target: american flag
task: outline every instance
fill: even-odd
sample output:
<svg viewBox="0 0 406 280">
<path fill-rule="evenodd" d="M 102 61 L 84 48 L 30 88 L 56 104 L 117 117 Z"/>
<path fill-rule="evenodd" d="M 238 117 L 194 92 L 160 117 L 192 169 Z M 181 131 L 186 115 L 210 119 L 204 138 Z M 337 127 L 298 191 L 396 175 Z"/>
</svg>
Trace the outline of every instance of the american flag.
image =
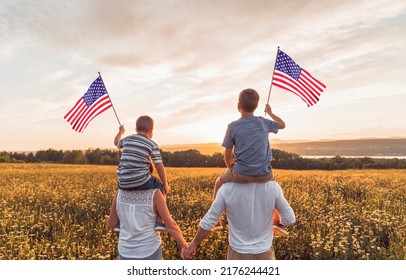
<svg viewBox="0 0 406 280">
<path fill-rule="evenodd" d="M 319 97 L 326 87 L 325 85 L 316 79 L 307 71 L 294 62 L 293 59 L 283 52 L 279 50 L 278 51 L 273 79 L 271 84 L 289 91 L 299 96 L 307 105 L 309 107 L 315 104 L 319 101 Z"/>
<path fill-rule="evenodd" d="M 105 87 L 101 77 L 98 77 L 90 86 L 87 92 L 77 101 L 75 105 L 64 117 L 72 126 L 72 130 L 73 129 L 78 132 L 83 132 L 84 130 L 90 122 L 92 120 L 97 116 L 112 106 L 112 104 Z"/>
</svg>

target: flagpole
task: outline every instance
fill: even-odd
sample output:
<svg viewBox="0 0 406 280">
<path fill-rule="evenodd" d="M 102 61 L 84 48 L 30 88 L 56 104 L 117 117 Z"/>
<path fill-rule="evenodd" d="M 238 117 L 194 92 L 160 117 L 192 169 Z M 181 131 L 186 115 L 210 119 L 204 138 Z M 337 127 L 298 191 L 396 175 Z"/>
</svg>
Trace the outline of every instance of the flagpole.
<svg viewBox="0 0 406 280">
<path fill-rule="evenodd" d="M 267 103 L 265 104 L 269 104 L 270 96 L 272 87 L 273 77 L 274 79 L 274 74 L 276 66 L 276 64 L 277 56 L 280 48 L 278 45 L 277 52 L 275 61 L 272 77 L 270 87 L 268 96 Z M 265 114 L 266 116 L 266 113 Z"/>
<path fill-rule="evenodd" d="M 120 127 L 121 125 L 121 123 L 119 119 L 115 109 L 113 103 L 109 94 L 103 80 L 100 72 L 98 72 L 99 76 L 103 83 L 106 90 L 106 94 L 107 94 L 109 98 L 114 112 L 116 117 Z"/>
</svg>

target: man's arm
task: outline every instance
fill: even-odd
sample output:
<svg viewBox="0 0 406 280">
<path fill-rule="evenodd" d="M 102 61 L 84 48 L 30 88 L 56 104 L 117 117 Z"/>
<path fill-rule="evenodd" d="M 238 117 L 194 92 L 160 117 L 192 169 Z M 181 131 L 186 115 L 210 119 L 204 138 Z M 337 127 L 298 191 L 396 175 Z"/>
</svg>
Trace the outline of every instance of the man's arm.
<svg viewBox="0 0 406 280">
<path fill-rule="evenodd" d="M 221 215 L 225 209 L 225 205 L 224 196 L 226 196 L 225 191 L 224 185 L 218 192 L 215 199 L 212 204 L 210 208 L 203 218 L 200 222 L 199 227 L 192 242 L 190 244 L 189 248 L 185 250 L 184 255 L 183 253 L 184 258 L 188 259 L 192 257 L 195 253 L 196 249 L 204 239 L 210 235 L 211 231 L 215 225 L 218 221 Z"/>
<path fill-rule="evenodd" d="M 190 259 L 195 253 L 197 248 L 203 240 L 209 236 L 211 232 L 212 231 L 205 230 L 200 227 L 199 227 L 197 232 L 193 240 L 190 244 L 188 248 L 184 251 L 183 256 L 184 259 Z"/>
<path fill-rule="evenodd" d="M 283 226 L 287 226 L 292 224 L 296 221 L 294 212 L 290 205 L 284 196 L 283 197 L 282 189 L 280 189 L 280 194 L 276 201 L 275 206 L 279 213 L 279 224 Z"/>
<path fill-rule="evenodd" d="M 114 139 L 114 145 L 117 146 L 118 142 L 119 142 L 122 136 L 125 132 L 124 125 L 121 125 L 119 128 L 119 132 L 117 134 Z"/>
<path fill-rule="evenodd" d="M 265 111 L 273 120 L 279 124 L 279 129 L 284 129 L 286 126 L 284 121 L 279 117 L 273 113 L 271 108 L 269 104 L 267 104 L 265 110 Z"/>
<path fill-rule="evenodd" d="M 160 163 L 156 163 L 155 166 L 159 176 L 165 188 L 165 195 L 167 195 L 168 194 L 170 189 L 167 180 L 165 168 L 162 162 Z"/>
</svg>

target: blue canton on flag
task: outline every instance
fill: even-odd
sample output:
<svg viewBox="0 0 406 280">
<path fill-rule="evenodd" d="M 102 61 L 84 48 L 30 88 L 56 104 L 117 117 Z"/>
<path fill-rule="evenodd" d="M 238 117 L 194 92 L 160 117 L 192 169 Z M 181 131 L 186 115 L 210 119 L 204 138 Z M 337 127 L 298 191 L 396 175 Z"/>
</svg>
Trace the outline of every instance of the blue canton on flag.
<svg viewBox="0 0 406 280">
<path fill-rule="evenodd" d="M 302 68 L 298 65 L 287 55 L 281 51 L 279 51 L 278 54 L 276 64 L 276 70 L 280 71 L 285 73 L 296 80 L 298 80 L 299 79 Z"/>
<path fill-rule="evenodd" d="M 98 99 L 103 95 L 106 94 L 106 90 L 104 86 L 104 84 L 100 77 L 98 77 L 91 85 L 88 90 L 84 95 L 83 98 L 87 106 L 90 106 Z"/>
</svg>

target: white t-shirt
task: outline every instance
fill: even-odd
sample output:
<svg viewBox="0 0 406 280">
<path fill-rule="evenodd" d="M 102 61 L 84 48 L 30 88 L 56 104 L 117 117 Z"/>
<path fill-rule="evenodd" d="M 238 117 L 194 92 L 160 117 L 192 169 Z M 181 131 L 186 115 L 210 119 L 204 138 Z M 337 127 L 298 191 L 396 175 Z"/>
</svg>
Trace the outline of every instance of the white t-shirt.
<svg viewBox="0 0 406 280">
<path fill-rule="evenodd" d="M 267 251 L 271 248 L 273 239 L 273 212 L 276 207 L 281 217 L 280 223 L 286 226 L 295 222 L 295 216 L 292 208 L 284 197 L 280 185 L 274 181 L 270 181 L 266 183 L 250 183 L 246 184 L 230 183 L 224 184 L 219 190 L 211 207 L 200 223 L 200 227 L 205 230 L 211 230 L 216 224 L 219 219 L 222 212 L 226 210 L 229 227 L 229 243 L 233 250 L 242 254 L 258 254 Z"/>
<path fill-rule="evenodd" d="M 120 255 L 126 258 L 144 258 L 150 256 L 158 249 L 161 244 L 161 238 L 159 232 L 155 231 L 155 224 L 157 215 L 153 207 L 153 200 L 156 189 L 150 189 L 152 190 L 130 191 L 118 190 L 116 209 L 120 224 L 120 230 L 118 246 L 118 250 Z"/>
</svg>

